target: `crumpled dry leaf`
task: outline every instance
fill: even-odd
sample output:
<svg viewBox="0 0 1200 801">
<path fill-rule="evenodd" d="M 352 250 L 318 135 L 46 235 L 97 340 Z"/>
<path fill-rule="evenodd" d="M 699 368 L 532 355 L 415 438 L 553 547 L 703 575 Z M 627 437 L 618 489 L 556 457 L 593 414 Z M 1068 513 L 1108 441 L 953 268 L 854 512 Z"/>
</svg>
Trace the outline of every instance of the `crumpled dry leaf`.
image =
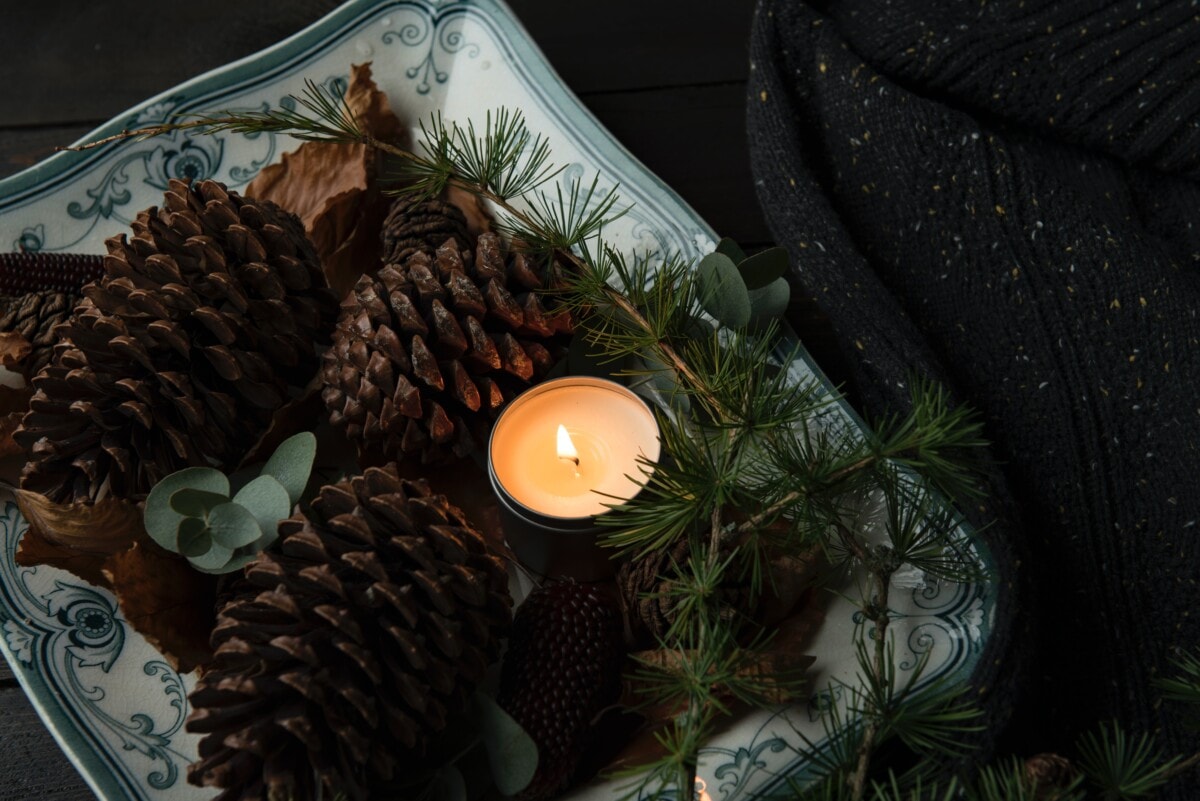
<svg viewBox="0 0 1200 801">
<path fill-rule="evenodd" d="M 212 655 L 208 639 L 215 624 L 215 605 L 217 577 L 203 574 L 192 569 L 184 558 L 166 551 L 144 538 L 127 550 L 111 556 L 106 562 L 103 572 L 118 601 L 122 615 L 140 633 L 179 671 L 188 672 L 208 661 Z"/>
<path fill-rule="evenodd" d="M 266 461 L 280 444 L 289 437 L 300 432 L 313 430 L 319 420 L 325 418 L 325 407 L 320 395 L 324 382 L 323 374 L 319 370 L 298 395 L 275 410 L 267 428 L 247 451 L 239 463 L 237 469 L 241 469 L 247 466 Z"/>
<path fill-rule="evenodd" d="M 109 497 L 94 503 L 58 504 L 35 492 L 14 488 L 12 492 L 22 514 L 30 525 L 22 538 L 14 561 L 23 566 L 47 564 L 62 568 L 92 584 L 103 587 L 111 587 L 103 573 L 103 565 L 109 556 L 128 549 L 143 532 L 141 512 L 135 504 L 127 500 Z"/>
<path fill-rule="evenodd" d="M 29 526 L 20 541 L 14 562 L 23 566 L 50 565 L 67 571 L 92 585 L 112 590 L 126 619 L 178 669 L 187 672 L 210 656 L 208 637 L 214 622 L 216 577 L 195 572 L 183 558 L 159 548 L 145 536 L 141 509 L 131 501 L 109 497 L 92 504 L 56 504 L 38 493 L 13 488 L 14 497 Z"/>
<path fill-rule="evenodd" d="M 0 332 L 0 366 L 19 369 L 32 351 L 32 345 L 26 338 L 16 331 Z"/>
<path fill-rule="evenodd" d="M 473 194 L 462 188 L 450 186 L 443 193 L 443 199 L 459 208 L 463 213 L 466 220 L 468 234 L 473 242 L 482 233 L 491 232 L 493 219 L 484 202 L 478 195 Z"/>
<path fill-rule="evenodd" d="M 305 142 L 295 151 L 283 154 L 281 161 L 263 169 L 248 186 L 245 193 L 248 197 L 268 199 L 299 216 L 315 246 L 328 282 L 340 299 L 351 289 L 361 273 L 377 269 L 380 252 L 379 232 L 391 199 L 380 192 L 376 180 L 381 164 L 381 155 L 365 145 L 349 145 L 321 142 Z M 369 64 L 353 65 L 345 99 L 362 127 L 375 138 L 386 141 L 399 141 L 403 134 L 401 122 L 390 109 L 386 95 L 375 86 Z"/>
</svg>

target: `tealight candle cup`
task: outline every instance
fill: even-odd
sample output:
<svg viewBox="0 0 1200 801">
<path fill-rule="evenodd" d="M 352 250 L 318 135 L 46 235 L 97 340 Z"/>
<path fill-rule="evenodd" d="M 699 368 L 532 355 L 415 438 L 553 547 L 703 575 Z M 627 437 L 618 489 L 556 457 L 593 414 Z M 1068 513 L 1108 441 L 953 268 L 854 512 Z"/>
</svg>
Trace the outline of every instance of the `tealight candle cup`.
<svg viewBox="0 0 1200 801">
<path fill-rule="evenodd" d="M 603 528 L 597 520 L 612 506 L 635 497 L 661 454 L 657 423 L 647 403 L 626 387 L 610 380 L 579 376 L 543 381 L 511 401 L 494 424 L 488 448 L 488 476 L 498 501 L 501 521 L 507 543 L 524 566 L 543 577 L 598 581 L 612 576 L 616 567 L 609 550 L 597 543 Z M 560 456 L 565 431 L 570 449 Z"/>
</svg>

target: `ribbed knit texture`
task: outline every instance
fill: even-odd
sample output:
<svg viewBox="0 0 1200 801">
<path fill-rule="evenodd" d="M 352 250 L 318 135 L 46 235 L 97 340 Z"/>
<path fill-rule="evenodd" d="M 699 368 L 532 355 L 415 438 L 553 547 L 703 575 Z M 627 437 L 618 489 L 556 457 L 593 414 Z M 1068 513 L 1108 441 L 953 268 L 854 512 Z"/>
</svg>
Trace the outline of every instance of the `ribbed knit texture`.
<svg viewBox="0 0 1200 801">
<path fill-rule="evenodd" d="M 933 375 L 981 412 L 1020 519 L 1000 524 L 1021 556 L 1028 592 L 1015 607 L 1007 595 L 998 614 L 1008 623 L 982 665 L 978 685 L 1021 678 L 1002 748 L 1026 755 L 1049 749 L 1072 756 L 1077 735 L 1114 716 L 1133 730 L 1156 733 L 1167 752 L 1192 754 L 1200 743 L 1150 683 L 1181 649 L 1200 649 L 1200 549 L 1196 541 L 1200 509 L 1200 187 L 1200 10 L 1192 2 L 1151 2 L 843 0 L 823 11 L 795 0 L 762 0 L 756 15 L 748 109 L 752 161 L 761 203 L 776 239 L 790 250 L 797 278 L 831 317 L 869 412 L 902 408 L 911 373 Z M 1193 771 L 1161 795 L 1179 801 L 1200 799 L 1200 772 Z M 1029 676 L 1006 668 L 1004 648 L 1018 655 L 1032 647 Z M 995 729 L 1007 717 L 1002 696 L 984 696 Z"/>
</svg>

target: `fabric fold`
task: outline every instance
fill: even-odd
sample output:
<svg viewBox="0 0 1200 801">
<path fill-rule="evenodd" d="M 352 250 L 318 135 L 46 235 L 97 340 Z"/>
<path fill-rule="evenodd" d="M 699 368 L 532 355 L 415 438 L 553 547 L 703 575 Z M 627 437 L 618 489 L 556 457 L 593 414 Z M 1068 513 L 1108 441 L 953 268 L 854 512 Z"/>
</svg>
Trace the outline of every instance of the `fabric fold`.
<svg viewBox="0 0 1200 801">
<path fill-rule="evenodd" d="M 1048 750 L 1070 754 L 1077 735 L 1114 716 L 1135 732 L 1157 732 L 1167 752 L 1190 754 L 1200 747 L 1174 707 L 1159 704 L 1153 678 L 1171 673 L 1171 658 L 1200 646 L 1200 621 L 1192 612 L 1200 569 L 1195 527 L 1200 515 L 1200 409 L 1194 391 L 1200 379 L 1200 282 L 1195 225 L 1200 191 L 1188 176 L 1200 163 L 1192 75 L 1200 28 L 1177 4 L 1158 4 L 1136 19 L 1132 3 L 846 1 L 830 4 L 830 16 L 803 3 L 762 0 L 756 15 L 747 106 L 751 158 L 761 205 L 777 242 L 789 248 L 797 280 L 828 314 L 858 381 L 858 394 L 868 414 L 903 408 L 911 375 L 932 375 L 981 412 L 1002 474 L 986 511 L 966 510 L 976 523 L 999 514 L 1000 525 L 986 532 L 1006 579 L 995 633 L 974 680 L 995 734 L 1013 706 L 1002 749 L 1026 755 Z M 1200 798 L 1195 774 L 1175 783 L 1164 798 Z M 1156 82 L 1167 94 L 1146 96 L 1147 81 Z M 1129 74 L 1105 80 L 1119 66 Z"/>
</svg>

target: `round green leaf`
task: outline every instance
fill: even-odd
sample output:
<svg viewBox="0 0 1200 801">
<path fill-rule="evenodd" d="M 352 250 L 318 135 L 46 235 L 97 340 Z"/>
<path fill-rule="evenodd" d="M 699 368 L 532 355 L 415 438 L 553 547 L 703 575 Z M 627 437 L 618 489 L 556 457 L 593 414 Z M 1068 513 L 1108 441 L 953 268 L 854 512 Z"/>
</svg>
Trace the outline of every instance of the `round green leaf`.
<svg viewBox="0 0 1200 801">
<path fill-rule="evenodd" d="M 762 288 L 783 276 L 788 269 L 789 263 L 787 251 L 781 247 L 774 247 L 760 252 L 741 261 L 737 264 L 737 268 L 748 290 L 753 290 Z"/>
<path fill-rule="evenodd" d="M 770 320 L 782 317 L 787 308 L 790 298 L 790 287 L 785 278 L 779 278 L 759 289 L 753 290 L 749 293 L 751 304 L 753 324 L 764 324 Z"/>
<path fill-rule="evenodd" d="M 512 796 L 524 789 L 532 779 L 538 764 L 538 751 L 535 743 L 524 729 L 490 697 L 477 691 L 474 696 L 473 710 L 479 725 L 480 736 L 486 750 L 493 777 L 497 788 L 502 795 Z"/>
<path fill-rule="evenodd" d="M 223 503 L 227 503 L 229 499 L 226 494 L 191 488 L 183 488 L 173 493 L 170 498 L 170 505 L 173 510 L 186 517 L 201 518 L 205 517 L 212 508 Z"/>
<path fill-rule="evenodd" d="M 750 321 L 750 303 L 746 286 L 732 260 L 721 253 L 710 253 L 697 264 L 696 273 L 699 285 L 699 298 L 702 308 L 727 327 L 738 328 L 745 326 Z"/>
<path fill-rule="evenodd" d="M 740 246 L 732 239 L 728 237 L 723 237 L 717 244 L 715 249 L 717 253 L 723 254 L 731 259 L 735 264 L 739 264 L 746 259 L 746 255 Z"/>
<path fill-rule="evenodd" d="M 308 482 L 317 450 L 317 440 L 312 432 L 302 432 L 288 438 L 281 443 L 264 466 L 261 474 L 274 477 L 286 490 L 289 500 L 289 506 L 298 503 Z"/>
<path fill-rule="evenodd" d="M 220 569 L 227 565 L 232 554 L 232 550 L 213 540 L 208 550 L 203 554 L 188 557 L 189 562 L 198 569 L 204 572 L 228 572 Z"/>
<path fill-rule="evenodd" d="M 212 539 L 204 520 L 199 518 L 184 518 L 180 523 L 177 533 L 176 547 L 169 549 L 189 558 L 199 556 L 205 553 L 210 549 Z"/>
<path fill-rule="evenodd" d="M 192 565 L 197 571 L 208 574 L 218 575 L 233 572 L 239 570 L 259 555 L 258 552 L 240 553 L 235 552 L 229 559 L 216 568 L 210 569 L 198 567 L 193 560 Z"/>
<path fill-rule="evenodd" d="M 236 503 L 229 502 L 213 508 L 208 516 L 208 528 L 212 535 L 214 542 L 232 553 L 233 549 L 257 542 L 262 537 L 262 531 L 255 517 L 246 509 Z"/>
<path fill-rule="evenodd" d="M 262 475 L 250 482 L 235 495 L 231 502 L 244 508 L 253 515 L 261 532 L 261 538 L 257 544 L 258 551 L 273 542 L 277 535 L 277 526 L 279 521 L 289 516 L 291 508 L 289 494 L 280 482 L 271 475 Z"/>
<path fill-rule="evenodd" d="M 153 487 L 147 498 L 143 514 L 147 533 L 160 546 L 175 551 L 177 532 L 184 516 L 171 508 L 170 499 L 173 494 L 182 489 L 195 489 L 228 495 L 229 491 L 228 479 L 219 471 L 204 467 L 194 467 L 181 470 L 166 476 Z"/>
</svg>

